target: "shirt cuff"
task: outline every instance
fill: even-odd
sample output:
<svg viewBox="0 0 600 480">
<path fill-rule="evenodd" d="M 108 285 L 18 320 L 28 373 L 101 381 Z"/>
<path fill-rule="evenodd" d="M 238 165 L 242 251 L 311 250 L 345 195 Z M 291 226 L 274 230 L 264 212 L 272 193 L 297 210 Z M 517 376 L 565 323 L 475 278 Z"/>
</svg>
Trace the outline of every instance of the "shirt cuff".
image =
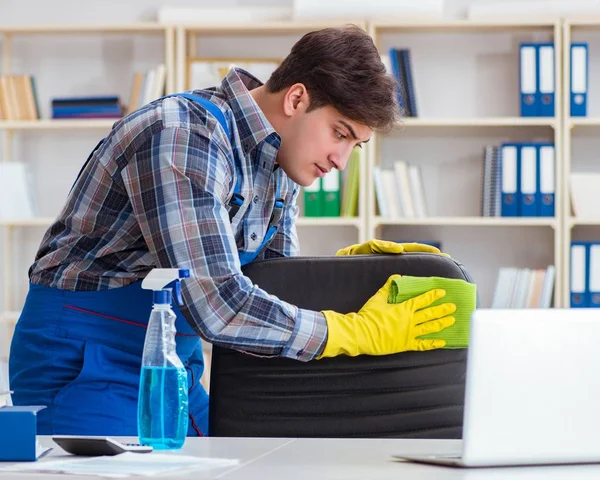
<svg viewBox="0 0 600 480">
<path fill-rule="evenodd" d="M 284 347 L 280 356 L 302 361 L 308 361 L 313 359 L 322 353 L 327 339 L 327 325 L 325 317 L 322 313 L 303 309 L 299 309 L 295 319 L 295 326 L 289 341 Z"/>
</svg>

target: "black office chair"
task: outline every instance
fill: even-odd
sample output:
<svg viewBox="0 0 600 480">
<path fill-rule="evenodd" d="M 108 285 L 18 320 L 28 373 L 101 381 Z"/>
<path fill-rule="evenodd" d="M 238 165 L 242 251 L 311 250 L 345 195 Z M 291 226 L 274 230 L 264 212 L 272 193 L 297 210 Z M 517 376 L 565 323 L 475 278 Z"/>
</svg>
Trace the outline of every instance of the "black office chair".
<svg viewBox="0 0 600 480">
<path fill-rule="evenodd" d="M 209 434 L 213 436 L 302 437 L 344 437 L 461 438 L 467 349 L 408 352 L 385 356 L 338 357 L 306 362 L 282 358 L 260 358 L 213 346 L 210 394 Z M 257 285 L 271 294 L 300 307 L 317 311 L 329 309 L 344 313 L 356 311 L 395 273 L 416 276 L 438 276 L 472 281 L 462 265 L 453 259 L 435 254 L 413 253 L 400 255 L 379 255 L 336 257 L 302 257 L 275 259 L 256 262 L 244 267 L 244 273 Z"/>
</svg>

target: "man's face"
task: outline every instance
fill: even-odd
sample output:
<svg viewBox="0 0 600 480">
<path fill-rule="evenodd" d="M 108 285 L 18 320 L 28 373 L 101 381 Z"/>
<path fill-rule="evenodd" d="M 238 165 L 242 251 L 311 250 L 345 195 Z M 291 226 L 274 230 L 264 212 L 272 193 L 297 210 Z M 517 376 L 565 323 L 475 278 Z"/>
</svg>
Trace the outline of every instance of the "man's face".
<svg viewBox="0 0 600 480">
<path fill-rule="evenodd" d="M 317 179 L 333 169 L 344 170 L 353 148 L 361 148 L 362 144 L 369 140 L 373 132 L 370 128 L 344 117 L 334 107 L 326 106 L 308 112 L 304 109 L 296 112 L 288 121 L 284 130 L 281 134 L 282 141 L 277 160 L 280 166 L 293 181 L 302 186 L 309 186 Z"/>
</svg>

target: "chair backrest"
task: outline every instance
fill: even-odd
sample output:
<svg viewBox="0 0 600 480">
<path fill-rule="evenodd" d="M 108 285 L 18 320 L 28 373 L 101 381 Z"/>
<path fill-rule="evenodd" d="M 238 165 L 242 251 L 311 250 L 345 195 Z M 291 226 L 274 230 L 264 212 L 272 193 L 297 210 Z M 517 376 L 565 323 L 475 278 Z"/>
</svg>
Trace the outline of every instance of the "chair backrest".
<svg viewBox="0 0 600 480">
<path fill-rule="evenodd" d="M 385 356 L 338 357 L 306 362 L 282 358 L 261 358 L 214 346 L 212 357 L 209 422 L 210 436 L 305 437 L 346 437 L 461 438 L 467 353 L 466 349 L 407 352 Z M 396 273 L 415 276 L 437 276 L 472 281 L 463 266 L 450 258 L 434 254 L 413 253 L 400 255 L 381 255 L 334 257 L 300 257 L 273 259 L 251 263 L 243 271 L 257 285 L 271 294 L 300 307 L 319 311 L 329 309 L 345 313 L 356 311 L 382 286 L 390 275 Z"/>
</svg>

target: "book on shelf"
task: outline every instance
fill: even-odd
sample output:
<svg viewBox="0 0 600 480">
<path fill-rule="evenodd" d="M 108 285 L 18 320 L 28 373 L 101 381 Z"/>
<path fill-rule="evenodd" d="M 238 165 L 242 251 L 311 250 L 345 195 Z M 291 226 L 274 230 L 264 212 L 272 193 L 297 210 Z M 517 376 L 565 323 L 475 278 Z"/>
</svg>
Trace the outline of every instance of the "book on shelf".
<svg viewBox="0 0 600 480">
<path fill-rule="evenodd" d="M 397 160 L 391 169 L 375 166 L 373 170 L 374 178 L 374 185 L 379 215 L 385 218 L 423 218 L 429 216 L 422 177 L 421 168 L 416 165 L 410 165 L 403 161 Z"/>
<path fill-rule="evenodd" d="M 360 149 L 354 148 L 351 154 L 346 168 L 343 173 L 342 188 L 342 194 L 340 214 L 343 217 L 356 217 L 358 214 L 358 199 L 359 191 L 360 169 Z"/>
<path fill-rule="evenodd" d="M 393 47 L 388 50 L 388 54 L 381 55 L 381 58 L 389 74 L 393 76 L 397 84 L 397 100 L 402 116 L 407 117 L 418 117 L 416 93 L 414 83 L 410 49 L 398 49 Z"/>
<path fill-rule="evenodd" d="M 28 121 L 40 119 L 40 112 L 37 95 L 37 91 L 34 77 L 30 75 L 4 75 L 0 77 L 0 120 L 17 121 Z"/>
<path fill-rule="evenodd" d="M 484 217 L 497 217 L 501 216 L 501 177 L 499 159 L 499 146 L 493 145 L 487 145 L 484 147 L 483 168 L 481 186 L 481 215 Z"/>
<path fill-rule="evenodd" d="M 166 84 L 166 69 L 164 64 L 159 64 L 155 67 L 150 69 L 145 72 L 136 72 L 133 78 L 126 114 L 129 114 L 155 100 L 163 96 L 165 92 Z"/>
<path fill-rule="evenodd" d="M 339 217 L 340 215 L 341 202 L 340 189 L 340 171 L 333 169 L 323 177 L 321 185 L 322 193 L 321 202 L 321 217 Z"/>
<path fill-rule="evenodd" d="M 321 199 L 322 193 L 321 188 L 322 178 L 317 178 L 311 185 L 304 187 L 303 191 L 304 201 L 304 217 L 321 217 Z"/>
<path fill-rule="evenodd" d="M 382 169 L 381 174 L 384 200 L 389 213 L 389 217 L 394 218 L 405 216 L 412 218 L 414 215 L 408 181 L 407 171 L 405 171 L 406 176 L 399 180 L 397 174 L 397 168 L 400 163 L 406 168 L 405 162 L 396 162 L 394 166 L 394 170 Z"/>
<path fill-rule="evenodd" d="M 35 218 L 36 214 L 32 184 L 29 177 L 27 167 L 25 163 L 17 162 L 2 162 L 0 165 L 0 220 L 23 220 Z"/>
<path fill-rule="evenodd" d="M 526 268 L 504 267 L 500 268 L 498 274 L 494 293 L 491 308 L 550 308 L 552 305 L 552 298 L 556 273 L 554 265 L 550 265 L 544 269 L 532 269 Z"/>
</svg>

